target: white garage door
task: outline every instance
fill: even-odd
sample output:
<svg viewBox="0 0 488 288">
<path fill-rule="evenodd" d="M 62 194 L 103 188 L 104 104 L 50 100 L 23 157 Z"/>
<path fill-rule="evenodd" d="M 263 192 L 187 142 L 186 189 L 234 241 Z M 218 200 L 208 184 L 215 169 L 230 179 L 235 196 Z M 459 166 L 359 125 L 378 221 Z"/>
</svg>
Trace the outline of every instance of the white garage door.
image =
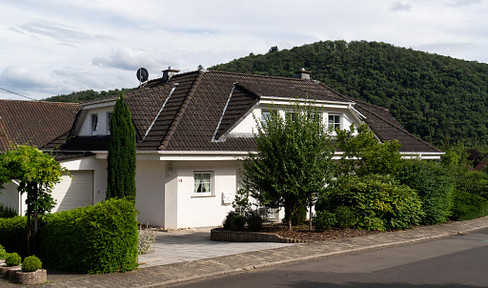
<svg viewBox="0 0 488 288">
<path fill-rule="evenodd" d="M 75 208 L 88 206 L 93 204 L 93 170 L 87 171 L 70 171 L 71 177 L 66 175 L 62 176 L 61 182 L 54 187 L 52 194 L 53 197 L 56 202 L 56 205 L 52 211 L 52 213 L 61 211 L 70 210 Z"/>
</svg>

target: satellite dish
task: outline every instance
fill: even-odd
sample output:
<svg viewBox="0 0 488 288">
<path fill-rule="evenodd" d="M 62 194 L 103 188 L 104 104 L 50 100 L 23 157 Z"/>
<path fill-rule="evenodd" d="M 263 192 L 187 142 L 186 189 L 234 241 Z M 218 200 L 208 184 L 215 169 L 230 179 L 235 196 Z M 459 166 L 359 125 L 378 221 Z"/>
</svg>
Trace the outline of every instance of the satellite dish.
<svg viewBox="0 0 488 288">
<path fill-rule="evenodd" d="M 137 79 L 142 83 L 146 82 L 148 80 L 149 74 L 147 70 L 147 69 L 141 67 L 137 70 L 136 75 Z"/>
</svg>

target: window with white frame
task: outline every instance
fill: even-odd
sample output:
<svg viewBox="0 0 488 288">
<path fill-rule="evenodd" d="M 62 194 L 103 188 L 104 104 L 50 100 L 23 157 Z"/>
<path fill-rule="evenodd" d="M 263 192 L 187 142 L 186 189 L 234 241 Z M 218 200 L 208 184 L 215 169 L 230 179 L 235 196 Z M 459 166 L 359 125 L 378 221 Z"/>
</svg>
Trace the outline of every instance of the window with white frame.
<svg viewBox="0 0 488 288">
<path fill-rule="evenodd" d="M 335 114 L 329 114 L 328 119 L 328 127 L 329 131 L 335 132 L 337 129 L 341 129 L 341 115 Z"/>
<path fill-rule="evenodd" d="M 213 189 L 212 172 L 205 171 L 201 172 L 200 171 L 198 172 L 194 172 L 194 191 L 193 189 L 194 194 L 201 195 L 213 195 Z"/>
<path fill-rule="evenodd" d="M 112 112 L 107 112 L 107 119 L 106 128 L 107 126 L 106 130 L 107 134 L 110 134 L 110 125 L 112 117 Z"/>
<path fill-rule="evenodd" d="M 98 128 L 98 114 L 91 114 L 91 130 L 92 132 L 96 132 Z"/>
<path fill-rule="evenodd" d="M 271 112 L 266 110 L 262 110 L 261 113 L 261 122 L 262 126 L 266 126 L 266 124 L 270 118 L 271 116 Z"/>
</svg>

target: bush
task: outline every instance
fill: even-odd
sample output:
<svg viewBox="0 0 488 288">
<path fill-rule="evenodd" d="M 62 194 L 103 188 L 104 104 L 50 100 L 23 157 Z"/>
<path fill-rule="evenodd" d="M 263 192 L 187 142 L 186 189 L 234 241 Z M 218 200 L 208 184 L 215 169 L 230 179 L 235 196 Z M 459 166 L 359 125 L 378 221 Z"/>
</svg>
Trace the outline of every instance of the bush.
<svg viewBox="0 0 488 288">
<path fill-rule="evenodd" d="M 452 209 L 452 214 L 451 218 L 454 220 L 467 220 L 482 217 L 488 215 L 488 174 L 476 171 L 471 171 L 458 174 L 456 181 L 456 186 L 454 200 L 454 206 Z"/>
<path fill-rule="evenodd" d="M 21 262 L 21 258 L 19 254 L 15 252 L 11 253 L 7 253 L 5 259 L 5 264 L 8 266 L 19 266 Z"/>
<path fill-rule="evenodd" d="M 318 211 L 312 221 L 314 226 L 315 230 L 319 231 L 323 231 L 328 230 L 335 225 L 337 221 L 336 222 L 335 214 L 327 211 Z"/>
<path fill-rule="evenodd" d="M 1 260 L 5 259 L 6 255 L 6 251 L 2 245 L 0 245 L 0 260 Z"/>
<path fill-rule="evenodd" d="M 343 206 L 348 208 L 353 211 L 358 221 L 354 227 L 362 229 L 381 231 L 395 229 L 404 229 L 409 228 L 413 225 L 419 224 L 424 214 L 422 210 L 422 203 L 419 197 L 414 190 L 405 185 L 395 182 L 393 178 L 389 176 L 371 175 L 365 177 L 351 176 L 344 176 L 339 178 L 328 187 L 329 194 L 326 199 L 322 199 L 319 207 L 328 211 L 333 211 L 339 207 Z"/>
<path fill-rule="evenodd" d="M 5 207 L 0 204 L 0 218 L 12 218 L 19 215 L 18 214 L 17 212 L 14 208 L 10 207 Z"/>
<path fill-rule="evenodd" d="M 39 255 L 46 267 L 62 270 L 85 273 L 107 273 L 134 270 L 137 266 L 137 259 L 138 231 L 134 203 L 125 199 L 111 199 L 92 206 L 46 215 L 45 224 L 40 231 Z"/>
<path fill-rule="evenodd" d="M 22 264 L 22 268 L 21 268 L 23 272 L 32 272 L 42 268 L 42 263 L 40 259 L 34 255 L 24 258 Z"/>
<path fill-rule="evenodd" d="M 246 217 L 242 215 L 241 216 L 238 212 L 232 211 L 230 212 L 229 212 L 225 219 L 223 223 L 223 226 L 225 230 L 230 230 L 239 231 L 243 230 L 246 222 Z"/>
<path fill-rule="evenodd" d="M 445 222 L 449 218 L 453 202 L 454 179 L 450 176 L 448 172 L 440 163 L 434 162 L 430 162 L 426 160 L 419 160 L 415 161 L 405 161 L 397 174 L 395 178 L 403 184 L 407 185 L 411 188 L 416 190 L 422 201 L 422 208 L 425 214 L 422 220 L 423 224 L 433 225 Z"/>
<path fill-rule="evenodd" d="M 337 227 L 345 229 L 353 227 L 357 222 L 356 216 L 354 212 L 349 207 L 343 206 L 339 206 L 341 207 L 336 208 L 333 213 L 335 214 L 336 224 L 335 224 Z"/>
<path fill-rule="evenodd" d="M 26 229 L 27 221 L 26 217 L 21 216 L 17 216 L 12 218 L 0 218 L 0 243 L 7 251 L 11 251 L 19 253 L 21 255 L 26 255 L 27 236 L 26 235 L 27 227 Z"/>
<path fill-rule="evenodd" d="M 256 232 L 258 232 L 262 230 L 263 223 L 264 221 L 261 215 L 256 211 L 250 211 L 246 217 L 246 223 L 247 221 L 249 231 Z"/>
</svg>

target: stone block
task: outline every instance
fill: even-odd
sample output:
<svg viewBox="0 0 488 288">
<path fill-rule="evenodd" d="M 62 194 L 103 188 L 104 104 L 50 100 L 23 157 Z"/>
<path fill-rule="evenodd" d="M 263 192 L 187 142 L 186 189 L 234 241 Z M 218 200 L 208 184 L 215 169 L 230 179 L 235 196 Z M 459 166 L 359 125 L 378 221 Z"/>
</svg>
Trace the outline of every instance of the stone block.
<svg viewBox="0 0 488 288">
<path fill-rule="evenodd" d="M 17 271 L 16 273 L 17 279 L 17 283 L 22 284 L 29 285 L 42 284 L 46 282 L 47 282 L 47 270 L 45 269 L 38 269 L 38 270 L 31 272 L 27 272 Z"/>
</svg>

